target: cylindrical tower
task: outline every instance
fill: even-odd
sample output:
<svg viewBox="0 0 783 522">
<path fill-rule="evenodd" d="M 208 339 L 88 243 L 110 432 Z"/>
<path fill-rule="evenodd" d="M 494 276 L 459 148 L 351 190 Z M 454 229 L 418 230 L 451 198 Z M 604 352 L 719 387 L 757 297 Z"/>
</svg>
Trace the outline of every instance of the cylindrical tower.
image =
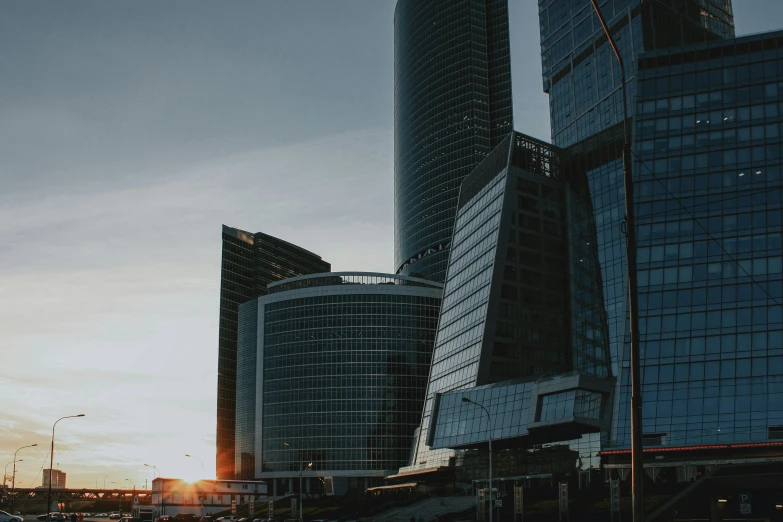
<svg viewBox="0 0 783 522">
<path fill-rule="evenodd" d="M 485 156 L 513 130 L 507 0 L 398 0 L 395 14 L 395 269 L 399 273 L 443 282 L 461 182 Z"/>
<path fill-rule="evenodd" d="M 240 381 L 239 388 L 255 394 L 255 401 L 244 401 L 254 417 L 245 431 L 237 430 L 246 439 L 240 448 L 256 448 L 244 457 L 255 462 L 255 477 L 265 479 L 297 479 L 303 465 L 308 466 L 304 478 L 346 477 L 380 486 L 384 476 L 407 464 L 412 436 L 420 421 L 443 285 L 431 281 L 390 274 L 351 272 L 297 277 L 269 285 L 269 295 L 241 306 L 241 333 L 247 324 L 256 328 L 255 342 L 243 342 L 239 353 L 256 357 L 255 373 Z"/>
</svg>

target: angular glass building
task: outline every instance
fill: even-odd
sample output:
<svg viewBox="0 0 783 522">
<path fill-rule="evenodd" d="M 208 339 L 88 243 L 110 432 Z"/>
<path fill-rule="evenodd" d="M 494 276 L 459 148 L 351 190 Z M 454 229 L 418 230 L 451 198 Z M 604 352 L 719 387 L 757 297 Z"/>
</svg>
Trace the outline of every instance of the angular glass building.
<svg viewBox="0 0 783 522">
<path fill-rule="evenodd" d="M 267 284 L 282 279 L 304 274 L 328 272 L 331 266 L 317 255 L 290 243 L 262 233 L 251 233 L 223 225 L 222 231 L 222 253 L 220 313 L 218 359 L 216 461 L 217 478 L 235 479 L 235 468 L 244 457 L 235 453 L 236 402 L 238 318 L 238 308 L 239 304 L 265 293 Z"/>
<path fill-rule="evenodd" d="M 511 94 L 511 81 L 507 0 L 398 0 L 394 16 L 395 54 L 395 269 L 398 273 L 444 282 L 460 183 L 513 129 Z"/>
<path fill-rule="evenodd" d="M 492 439 L 512 446 L 574 439 L 585 433 L 608 433 L 612 385 L 606 316 L 603 301 L 590 196 L 585 177 L 580 173 L 573 175 L 567 168 L 572 162 L 566 152 L 518 133 L 512 133 L 462 182 L 454 233 L 423 414 L 410 465 L 400 471 L 403 476 L 454 466 L 455 449 L 472 447 Z M 491 430 L 481 410 L 460 400 L 464 396 L 483 404 L 494 419 Z M 593 445 L 593 454 L 601 447 Z"/>
<path fill-rule="evenodd" d="M 408 461 L 411 437 L 420 419 L 442 291 L 442 284 L 398 275 L 354 272 L 301 276 L 268 285 L 268 294 L 240 306 L 239 357 L 242 362 L 237 389 L 237 447 L 251 452 L 255 464 L 254 477 L 270 481 L 274 496 L 298 489 L 300 472 L 303 472 L 305 493 L 324 494 L 324 481 L 332 485 L 341 481 L 353 489 L 377 484 Z"/>
<path fill-rule="evenodd" d="M 725 457 L 737 458 L 775 443 L 783 447 L 783 275 L 781 238 L 783 185 L 781 179 L 783 116 L 783 32 L 777 32 L 639 55 L 634 145 L 638 239 L 639 298 L 642 363 L 643 428 L 646 447 L 662 446 L 661 450 L 688 447 L 687 460 L 723 445 Z M 612 442 L 618 447 L 630 447 L 627 374 L 621 375 L 620 407 Z"/>
</svg>

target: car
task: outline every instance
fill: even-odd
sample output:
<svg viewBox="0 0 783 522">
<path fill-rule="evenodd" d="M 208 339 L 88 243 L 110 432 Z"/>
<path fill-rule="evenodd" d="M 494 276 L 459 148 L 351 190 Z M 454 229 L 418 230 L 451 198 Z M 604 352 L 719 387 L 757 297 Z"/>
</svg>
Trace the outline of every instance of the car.
<svg viewBox="0 0 783 522">
<path fill-rule="evenodd" d="M 0 511 L 0 522 L 23 522 L 24 520 L 21 516 L 17 515 L 13 515 L 4 511 Z"/>
<path fill-rule="evenodd" d="M 128 516 L 124 516 L 119 519 L 120 522 L 134 522 L 134 520 L 132 517 Z"/>
<path fill-rule="evenodd" d="M 122 518 L 120 514 L 118 513 L 113 513 L 109 515 L 110 520 L 111 519 L 120 519 Z"/>
</svg>

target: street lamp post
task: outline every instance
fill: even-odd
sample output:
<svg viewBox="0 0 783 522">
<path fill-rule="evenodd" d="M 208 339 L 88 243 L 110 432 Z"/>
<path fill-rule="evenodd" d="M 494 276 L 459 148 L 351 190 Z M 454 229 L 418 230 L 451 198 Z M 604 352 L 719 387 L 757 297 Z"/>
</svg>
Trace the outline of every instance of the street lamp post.
<svg viewBox="0 0 783 522">
<path fill-rule="evenodd" d="M 158 515 L 159 516 L 163 514 L 162 510 L 163 492 L 163 482 L 161 482 L 161 491 L 159 499 L 160 500 L 159 504 L 159 508 Z M 156 471 L 160 479 L 160 473 L 158 468 L 154 465 L 146 464 L 145 462 L 144 467 L 153 467 L 153 490 L 154 488 L 154 483 L 155 473 Z"/>
<path fill-rule="evenodd" d="M 303 466 L 303 461 L 300 460 L 299 488 L 299 521 L 302 522 L 303 520 L 303 490 L 302 477 L 304 469 L 311 470 L 313 463 L 308 463 L 307 467 Z"/>
<path fill-rule="evenodd" d="M 631 149 L 631 124 L 627 112 L 626 80 L 623 61 L 610 31 L 601 12 L 596 0 L 590 0 L 619 65 L 621 86 L 624 127 L 623 162 L 623 170 L 626 240 L 626 265 L 628 277 L 628 286 L 631 380 L 631 462 L 632 484 L 632 504 L 633 522 L 643 522 L 643 468 L 641 383 L 640 372 L 640 331 L 639 333 L 635 217 Z"/>
<path fill-rule="evenodd" d="M 145 467 L 150 467 L 154 469 L 153 476 L 153 480 L 155 477 L 155 472 L 159 473 L 158 474 L 158 477 L 160 477 L 160 473 L 158 468 L 156 467 L 158 466 L 148 464 L 144 464 Z"/>
<path fill-rule="evenodd" d="M 51 500 L 52 478 L 53 459 L 54 451 L 54 440 L 55 428 L 58 422 L 64 419 L 71 418 L 84 417 L 86 414 L 77 414 L 79 415 L 74 415 L 62 417 L 55 422 L 52 429 L 52 434 L 50 456 L 49 481 L 47 500 L 47 518 L 49 522 L 51 522 Z"/>
<path fill-rule="evenodd" d="M 3 494 L 5 495 L 6 491 L 7 469 L 8 465 L 10 465 L 15 461 L 9 461 L 5 466 L 3 480 Z M 23 462 L 24 460 L 25 459 L 20 459 L 16 461 L 19 462 Z"/>
<path fill-rule="evenodd" d="M 12 485 L 11 508 L 11 512 L 13 513 L 14 502 L 15 492 L 15 483 L 16 463 L 17 461 L 16 456 L 18 452 L 22 449 L 32 447 L 36 447 L 38 444 L 33 444 L 18 448 L 14 454 L 14 461 L 12 480 Z"/>
<path fill-rule="evenodd" d="M 492 465 L 492 433 L 493 429 L 491 416 L 488 410 L 480 403 L 473 401 L 467 397 L 463 396 L 461 401 L 473 404 L 482 408 L 487 415 L 489 424 L 489 433 L 488 437 L 489 453 L 489 495 L 490 499 L 489 522 L 493 522 L 494 498 L 492 487 L 493 478 Z"/>
<path fill-rule="evenodd" d="M 192 458 L 196 460 L 201 463 L 202 477 L 201 477 L 203 480 L 204 470 L 204 465 L 203 461 L 199 458 L 189 454 L 184 455 L 189 458 Z"/>
</svg>

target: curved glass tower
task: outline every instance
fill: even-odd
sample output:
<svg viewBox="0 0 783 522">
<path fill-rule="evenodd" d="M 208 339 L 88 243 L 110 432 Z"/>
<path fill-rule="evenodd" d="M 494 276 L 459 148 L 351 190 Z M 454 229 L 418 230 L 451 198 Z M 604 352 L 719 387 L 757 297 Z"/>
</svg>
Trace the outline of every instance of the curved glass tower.
<svg viewBox="0 0 783 522">
<path fill-rule="evenodd" d="M 443 286 L 431 281 L 390 274 L 347 272 L 301 276 L 268 285 L 269 294 L 240 306 L 240 337 L 239 356 L 249 371 L 238 374 L 237 447 L 247 454 L 246 464 L 256 469 L 242 468 L 248 475 L 269 480 L 278 494 L 292 486 L 288 479 L 298 479 L 301 464 L 313 464 L 304 472 L 305 486 L 319 490 L 324 486 L 317 478 L 338 477 L 375 484 L 407 462 L 412 435 L 420 420 Z"/>
<path fill-rule="evenodd" d="M 395 267 L 398 273 L 444 282 L 460 183 L 513 129 L 508 18 L 507 0 L 456 0 L 446 3 L 434 0 L 398 0 L 395 13 Z"/>
</svg>

